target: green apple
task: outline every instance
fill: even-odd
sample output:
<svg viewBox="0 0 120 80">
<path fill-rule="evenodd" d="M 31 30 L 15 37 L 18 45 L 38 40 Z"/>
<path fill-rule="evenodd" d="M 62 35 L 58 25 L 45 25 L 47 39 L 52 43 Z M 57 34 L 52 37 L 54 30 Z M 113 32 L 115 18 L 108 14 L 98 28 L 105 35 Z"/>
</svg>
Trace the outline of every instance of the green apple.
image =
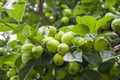
<svg viewBox="0 0 120 80">
<path fill-rule="evenodd" d="M 55 36 L 57 29 L 53 26 L 46 26 L 47 28 L 46 27 L 45 33 L 48 33 L 48 36 L 52 37 Z"/>
<path fill-rule="evenodd" d="M 57 52 L 62 55 L 65 55 L 69 50 L 69 46 L 67 44 L 63 43 L 59 44 L 57 48 Z"/>
<path fill-rule="evenodd" d="M 120 19 L 116 19 L 112 21 L 111 26 L 112 30 L 116 32 L 120 32 Z"/>
<path fill-rule="evenodd" d="M 64 64 L 63 56 L 57 53 L 57 54 L 54 55 L 53 60 L 55 64 L 55 65 L 60 66 Z"/>
<path fill-rule="evenodd" d="M 25 63 L 29 60 L 31 59 L 31 54 L 25 53 L 23 53 L 21 57 L 22 62 Z"/>
<path fill-rule="evenodd" d="M 77 74 L 80 70 L 80 65 L 76 62 L 69 62 L 67 71 L 68 71 L 69 74 L 73 75 Z"/>
<path fill-rule="evenodd" d="M 58 74 L 57 72 L 56 78 L 60 80 L 64 79 L 66 77 L 67 73 L 64 69 L 62 72 L 61 70 Z"/>
<path fill-rule="evenodd" d="M 115 15 L 110 12 L 109 12 L 105 14 L 105 17 L 110 16 L 111 16 L 115 17 Z"/>
<path fill-rule="evenodd" d="M 46 45 L 49 40 L 54 40 L 54 38 L 52 37 L 46 37 L 48 38 L 44 38 L 41 43 L 44 45 Z"/>
<path fill-rule="evenodd" d="M 56 40 L 50 40 L 47 42 L 47 46 L 46 44 L 48 51 L 55 53 L 56 51 L 57 53 L 57 48 L 59 44 L 60 43 Z"/>
<path fill-rule="evenodd" d="M 7 71 L 7 76 L 10 77 L 14 76 L 16 74 L 16 70 L 12 68 L 13 69 L 9 69 L 8 73 Z"/>
<path fill-rule="evenodd" d="M 19 77 L 20 76 L 13 76 L 9 79 L 12 80 L 20 80 Z"/>
<path fill-rule="evenodd" d="M 69 18 L 65 16 L 63 18 L 62 16 L 61 22 L 67 24 L 69 23 Z"/>
<path fill-rule="evenodd" d="M 109 41 L 103 37 L 100 37 L 96 38 L 96 39 L 94 43 L 94 49 L 97 51 L 106 50 L 110 50 L 110 47 L 111 45 Z"/>
<path fill-rule="evenodd" d="M 32 48 L 32 52 L 34 57 L 39 58 L 43 52 L 43 50 L 42 46 L 36 46 Z"/>
<path fill-rule="evenodd" d="M 23 52 L 27 52 L 27 53 L 31 52 L 33 47 L 34 47 L 34 45 L 30 43 L 26 43 L 28 44 L 24 44 L 21 48 Z"/>
<path fill-rule="evenodd" d="M 102 29 L 106 30 L 110 28 L 111 23 L 110 22 L 108 23 L 104 23 L 102 26 L 101 25 Z"/>
<path fill-rule="evenodd" d="M 67 43 L 65 44 L 71 45 L 72 44 L 72 40 L 74 37 L 74 33 L 72 32 L 66 32 L 62 37 L 61 41 L 63 42 L 61 43 Z"/>
<path fill-rule="evenodd" d="M 60 42 L 61 42 L 61 39 L 64 33 L 63 31 L 59 31 L 56 35 L 55 33 L 55 39 Z"/>
<path fill-rule="evenodd" d="M 64 9 L 63 14 L 65 16 L 70 16 L 72 13 L 71 9 Z"/>
<path fill-rule="evenodd" d="M 83 49 L 87 51 L 95 49 L 94 48 L 94 43 L 93 39 L 89 37 L 85 37 L 85 39 L 86 43 L 82 46 Z"/>
<path fill-rule="evenodd" d="M 79 47 L 85 44 L 87 42 L 83 39 L 85 38 L 80 37 L 76 37 L 72 39 L 72 42 L 74 45 Z"/>
</svg>

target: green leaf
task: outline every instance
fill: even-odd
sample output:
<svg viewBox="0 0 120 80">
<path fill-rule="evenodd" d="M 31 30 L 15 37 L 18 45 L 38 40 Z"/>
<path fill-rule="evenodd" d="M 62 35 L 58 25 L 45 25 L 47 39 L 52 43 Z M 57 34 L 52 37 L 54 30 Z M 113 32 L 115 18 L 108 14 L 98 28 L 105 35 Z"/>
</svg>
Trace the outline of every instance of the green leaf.
<svg viewBox="0 0 120 80">
<path fill-rule="evenodd" d="M 102 62 L 101 58 L 98 53 L 86 52 L 84 52 L 83 56 L 85 59 L 86 60 L 91 64 L 97 66 Z"/>
<path fill-rule="evenodd" d="M 92 70 L 84 70 L 82 73 L 77 75 L 74 80 L 102 80 L 102 78 L 100 74 L 96 71 Z"/>
<path fill-rule="evenodd" d="M 83 24 L 89 27 L 90 31 L 90 32 L 94 32 L 95 24 L 96 26 L 96 20 L 97 22 L 96 18 L 95 18 L 91 16 L 84 16 L 82 17 L 78 16 L 77 15 L 76 20 L 78 24 Z"/>
<path fill-rule="evenodd" d="M 102 63 L 102 64 L 99 65 L 98 70 L 99 72 L 104 73 L 109 73 L 109 72 L 114 64 L 115 63 L 115 59 L 114 59 L 107 61 Z"/>
<path fill-rule="evenodd" d="M 57 0 L 45 0 L 45 2 L 49 5 L 47 6 L 53 7 L 57 6 L 56 5 Z"/>
<path fill-rule="evenodd" d="M 14 9 L 10 10 L 7 10 L 8 15 L 12 18 L 16 20 L 17 22 L 21 22 L 24 15 L 25 9 L 26 8 L 26 4 L 25 3 L 23 4 L 14 4 Z"/>
<path fill-rule="evenodd" d="M 51 80 L 55 80 L 54 79 L 52 75 L 52 71 L 49 71 L 43 78 L 42 80 L 49 80 L 47 79 Z"/>
<path fill-rule="evenodd" d="M 14 63 L 19 56 L 20 55 L 13 54 L 9 54 L 11 55 L 5 55 L 0 57 L 0 65 L 5 64 L 7 64 L 12 65 L 10 64 L 14 65 Z"/>
<path fill-rule="evenodd" d="M 14 29 L 12 33 L 14 34 L 19 33 L 21 33 L 24 28 L 26 24 L 21 24 L 19 25 Z"/>
<path fill-rule="evenodd" d="M 107 7 L 111 7 L 115 5 L 117 1 L 118 0 L 105 0 L 105 3 Z"/>
<path fill-rule="evenodd" d="M 107 16 L 105 17 L 104 17 L 100 19 L 96 22 L 96 25 L 94 30 L 95 32 L 98 31 L 99 28 L 106 23 L 107 23 L 114 19 L 114 16 Z"/>
<path fill-rule="evenodd" d="M 22 33 L 27 35 L 31 35 L 31 27 L 28 25 L 26 25 L 23 29 Z"/>
<path fill-rule="evenodd" d="M 0 23 L 0 32 L 7 32 L 7 31 L 13 30 L 14 28 L 16 28 L 17 25 L 16 24 L 12 24 L 12 23 L 6 23 L 7 24 L 10 25 L 10 26 L 8 26 L 2 23 Z M 11 26 L 11 27 L 10 27 Z"/>
<path fill-rule="evenodd" d="M 18 74 L 20 78 L 20 80 L 26 80 L 29 73 L 33 68 L 35 66 L 36 62 L 33 58 L 32 60 L 30 60 L 26 63 L 24 67 L 20 69 L 19 74 Z"/>
<path fill-rule="evenodd" d="M 26 39 L 23 34 L 19 33 L 18 35 L 17 33 L 17 38 L 20 42 L 24 43 Z"/>
<path fill-rule="evenodd" d="M 69 52 L 68 53 L 64 55 L 64 58 L 63 56 L 64 61 L 70 62 L 73 61 L 82 62 L 82 50 L 78 51 L 74 51 L 73 53 Z"/>
<path fill-rule="evenodd" d="M 14 40 L 8 43 L 8 48 L 14 48 L 16 46 L 17 42 L 18 41 Z"/>
<path fill-rule="evenodd" d="M 101 50 L 100 55 L 102 59 L 102 62 L 104 62 L 114 58 L 113 54 L 115 54 L 111 51 L 102 51 Z"/>
<path fill-rule="evenodd" d="M 78 24 L 72 27 L 72 32 L 73 32 L 79 35 L 84 35 L 88 33 L 89 33 L 89 29 L 88 26 L 87 26 L 83 24 Z"/>
</svg>

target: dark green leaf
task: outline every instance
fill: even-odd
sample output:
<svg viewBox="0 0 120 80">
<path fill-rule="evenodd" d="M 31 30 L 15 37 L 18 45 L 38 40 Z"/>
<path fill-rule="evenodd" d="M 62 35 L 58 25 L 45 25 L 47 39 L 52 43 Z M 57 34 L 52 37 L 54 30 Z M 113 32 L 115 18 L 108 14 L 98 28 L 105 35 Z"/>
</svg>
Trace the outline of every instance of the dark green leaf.
<svg viewBox="0 0 120 80">
<path fill-rule="evenodd" d="M 30 60 L 26 63 L 24 67 L 20 69 L 19 74 L 20 80 L 26 80 L 29 73 L 33 68 L 35 66 L 36 62 L 37 61 L 33 59 L 31 60 Z"/>
<path fill-rule="evenodd" d="M 85 51 L 83 55 L 85 59 L 86 60 L 91 64 L 97 66 L 102 62 L 101 58 L 98 53 L 86 52 Z"/>
</svg>

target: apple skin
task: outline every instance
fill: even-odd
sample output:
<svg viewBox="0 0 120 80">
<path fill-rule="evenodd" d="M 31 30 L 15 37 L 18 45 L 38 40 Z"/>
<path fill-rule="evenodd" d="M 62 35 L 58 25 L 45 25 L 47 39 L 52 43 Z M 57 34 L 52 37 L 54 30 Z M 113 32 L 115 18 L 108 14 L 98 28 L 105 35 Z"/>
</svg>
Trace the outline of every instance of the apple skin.
<svg viewBox="0 0 120 80">
<path fill-rule="evenodd" d="M 53 60 L 55 64 L 55 65 L 60 66 L 64 64 L 63 56 L 57 53 L 57 54 L 54 55 Z"/>
<path fill-rule="evenodd" d="M 57 72 L 56 78 L 60 80 L 65 78 L 67 74 L 67 73 L 64 69 L 62 72 L 61 70 L 58 74 Z"/>
<path fill-rule="evenodd" d="M 60 43 L 56 40 L 50 40 L 47 42 L 47 46 L 46 44 L 48 51 L 49 51 L 53 53 L 57 52 L 57 48 L 59 44 Z"/>
<path fill-rule="evenodd" d="M 111 26 L 112 30 L 116 32 L 120 32 L 120 19 L 116 19 L 112 21 Z"/>
<path fill-rule="evenodd" d="M 63 18 L 62 16 L 61 22 L 67 24 L 69 23 L 69 18 L 64 16 Z"/>
<path fill-rule="evenodd" d="M 76 37 L 72 39 L 72 43 L 76 46 L 79 47 L 85 44 L 87 42 L 83 39 L 85 38 L 80 37 Z"/>
<path fill-rule="evenodd" d="M 49 37 L 54 37 L 56 33 L 57 29 L 53 26 L 46 26 L 45 32 L 46 34 L 47 32 Z M 50 33 L 48 33 L 48 32 L 49 32 Z"/>
<path fill-rule="evenodd" d="M 32 51 L 33 55 L 35 58 L 39 58 L 43 52 L 43 50 L 42 46 L 36 46 L 32 48 Z"/>
<path fill-rule="evenodd" d="M 64 16 L 68 16 L 69 17 L 72 13 L 71 9 L 64 9 L 63 14 Z"/>
<path fill-rule="evenodd" d="M 94 40 L 93 39 L 89 37 L 85 37 L 86 42 L 82 47 L 84 50 L 89 51 L 93 50 L 94 48 Z"/>
<path fill-rule="evenodd" d="M 7 71 L 7 76 L 10 77 L 14 76 L 16 73 L 15 69 L 9 69 L 8 73 Z"/>
<path fill-rule="evenodd" d="M 63 43 L 59 44 L 57 48 L 57 52 L 62 55 L 65 55 L 69 50 L 69 46 L 67 44 Z"/>
<path fill-rule="evenodd" d="M 64 34 L 64 32 L 63 31 L 59 31 L 57 34 L 56 33 L 54 38 L 58 41 L 61 42 L 61 39 Z"/>
<path fill-rule="evenodd" d="M 110 50 L 110 47 L 111 45 L 108 40 L 103 37 L 99 37 L 95 39 L 97 40 L 94 41 L 94 49 L 97 51 L 106 50 Z"/>
<path fill-rule="evenodd" d="M 24 44 L 21 48 L 21 49 L 23 52 L 27 52 L 27 53 L 31 52 L 33 47 L 34 47 L 34 45 L 30 43 L 26 43 L 28 44 Z"/>
<path fill-rule="evenodd" d="M 25 63 L 32 58 L 31 55 L 32 54 L 24 53 L 23 53 L 21 57 L 22 62 Z"/>
<path fill-rule="evenodd" d="M 66 32 L 62 37 L 61 41 L 63 42 L 61 43 L 67 43 L 65 44 L 71 45 L 72 44 L 72 40 L 74 37 L 74 36 L 73 32 Z"/>
<path fill-rule="evenodd" d="M 52 37 L 46 37 L 48 38 L 44 38 L 41 43 L 43 44 L 41 45 L 46 45 L 49 40 L 54 40 L 54 38 Z"/>
<path fill-rule="evenodd" d="M 68 70 L 67 70 L 69 74 L 73 75 L 77 74 L 80 70 L 80 65 L 76 62 L 69 62 L 68 66 Z"/>
</svg>

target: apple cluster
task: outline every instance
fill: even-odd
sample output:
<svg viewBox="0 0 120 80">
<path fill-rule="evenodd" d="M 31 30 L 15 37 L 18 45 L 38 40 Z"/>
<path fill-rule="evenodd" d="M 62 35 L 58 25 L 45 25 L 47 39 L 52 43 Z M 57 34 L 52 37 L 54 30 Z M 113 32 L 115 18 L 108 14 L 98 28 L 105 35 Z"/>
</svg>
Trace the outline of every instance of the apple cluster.
<svg viewBox="0 0 120 80">
<path fill-rule="evenodd" d="M 68 63 L 67 68 L 67 70 L 60 71 L 55 77 L 59 79 L 62 79 L 66 77 L 67 73 L 71 75 L 75 75 L 76 74 L 82 70 L 82 65 L 78 62 L 74 61 L 70 61 L 66 62 L 63 57 L 68 53 L 80 49 L 83 51 L 93 51 L 98 52 L 104 50 L 110 50 L 111 48 L 111 44 L 109 40 L 103 36 L 96 36 L 92 37 L 89 35 L 87 35 L 81 36 L 75 33 L 70 30 L 64 31 L 53 26 L 42 26 L 38 29 L 37 34 L 38 35 L 43 37 L 40 42 L 40 45 L 36 45 L 32 43 L 28 42 L 24 44 L 21 48 L 21 53 L 22 51 L 21 57 L 21 61 L 25 64 L 29 60 L 33 58 L 37 58 L 35 59 L 41 58 L 42 54 L 44 54 L 44 52 L 46 52 L 51 55 L 53 56 L 53 58 L 52 60 L 56 67 L 58 67 L 64 65 L 66 63 Z M 114 30 L 112 31 L 119 32 L 120 30 L 120 19 L 116 19 L 111 22 L 111 28 Z M 8 70 L 7 75 L 9 78 L 10 76 L 10 80 L 19 80 L 19 77 L 14 75 L 16 74 L 16 70 L 12 68 Z"/>
</svg>

